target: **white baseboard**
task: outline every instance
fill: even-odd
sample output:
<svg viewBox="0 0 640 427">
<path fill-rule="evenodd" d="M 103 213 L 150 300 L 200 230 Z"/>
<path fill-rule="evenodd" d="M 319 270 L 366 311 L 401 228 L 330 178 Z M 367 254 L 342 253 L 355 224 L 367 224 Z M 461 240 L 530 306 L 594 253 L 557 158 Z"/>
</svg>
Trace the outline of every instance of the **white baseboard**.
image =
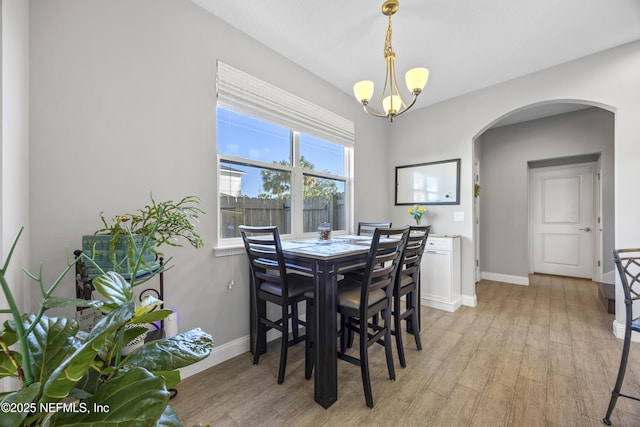
<svg viewBox="0 0 640 427">
<path fill-rule="evenodd" d="M 209 357 L 192 365 L 179 369 L 180 373 L 182 379 L 189 377 L 232 358 L 250 351 L 250 335 L 245 336 L 219 346 L 215 345 Z M 278 330 L 271 330 L 267 332 L 267 343 L 279 338 L 280 334 Z M 302 321 L 306 321 L 306 313 L 299 316 Z"/>
<path fill-rule="evenodd" d="M 612 270 L 612 271 L 604 273 L 602 276 L 602 280 L 601 281 L 602 283 L 613 284 L 615 283 L 615 270 Z"/>
<path fill-rule="evenodd" d="M 529 284 L 529 280 L 528 276 L 526 277 L 516 276 L 497 273 L 486 272 L 482 272 L 481 275 L 482 279 L 490 280 L 526 286 L 530 285 Z"/>
<path fill-rule="evenodd" d="M 625 324 L 621 323 L 614 319 L 613 324 L 613 333 L 616 337 L 620 339 L 624 339 L 625 329 Z M 640 342 L 640 334 L 636 332 L 632 332 L 631 340 L 634 342 Z"/>
<path fill-rule="evenodd" d="M 465 294 L 461 295 L 462 305 L 468 306 L 471 307 L 476 307 L 477 305 L 477 297 L 474 293 L 474 295 L 463 295 Z"/>
<path fill-rule="evenodd" d="M 459 308 L 461 304 L 461 300 L 457 300 L 452 302 L 448 302 L 440 301 L 433 299 L 421 297 L 421 305 L 430 307 L 450 312 L 455 312 Z"/>
<path fill-rule="evenodd" d="M 225 361 L 244 353 L 248 352 L 250 349 L 250 337 L 248 335 L 227 343 L 214 347 L 210 356 L 203 360 L 192 365 L 180 369 L 180 374 L 182 379 L 189 377 Z"/>
</svg>

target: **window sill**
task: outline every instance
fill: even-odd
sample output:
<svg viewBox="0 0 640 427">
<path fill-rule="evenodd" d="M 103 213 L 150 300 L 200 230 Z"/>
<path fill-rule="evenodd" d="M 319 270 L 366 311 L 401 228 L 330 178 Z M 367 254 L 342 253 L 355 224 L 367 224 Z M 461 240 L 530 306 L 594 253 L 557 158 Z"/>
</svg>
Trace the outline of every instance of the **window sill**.
<svg viewBox="0 0 640 427">
<path fill-rule="evenodd" d="M 241 255 L 246 254 L 244 246 L 219 246 L 213 248 L 214 256 L 217 257 L 221 257 Z"/>
</svg>

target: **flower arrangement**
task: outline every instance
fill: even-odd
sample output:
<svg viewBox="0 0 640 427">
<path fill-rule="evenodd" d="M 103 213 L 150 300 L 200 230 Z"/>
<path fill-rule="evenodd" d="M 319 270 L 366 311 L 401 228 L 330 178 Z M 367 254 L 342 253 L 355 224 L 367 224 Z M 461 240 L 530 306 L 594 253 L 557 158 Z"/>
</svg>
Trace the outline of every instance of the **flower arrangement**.
<svg viewBox="0 0 640 427">
<path fill-rule="evenodd" d="M 419 225 L 422 217 L 427 211 L 427 209 L 416 204 L 411 208 L 407 211 L 414 219 L 415 220 L 417 225 Z"/>
</svg>

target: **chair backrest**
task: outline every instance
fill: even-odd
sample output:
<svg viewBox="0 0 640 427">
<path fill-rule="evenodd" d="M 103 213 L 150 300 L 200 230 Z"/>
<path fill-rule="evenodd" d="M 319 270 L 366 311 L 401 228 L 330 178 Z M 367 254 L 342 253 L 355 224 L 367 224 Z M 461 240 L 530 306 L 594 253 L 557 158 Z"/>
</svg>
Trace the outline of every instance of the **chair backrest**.
<svg viewBox="0 0 640 427">
<path fill-rule="evenodd" d="M 389 298 L 391 297 L 397 269 L 399 265 L 407 237 L 409 233 L 409 227 L 401 228 L 380 228 L 375 230 L 373 235 L 371 248 L 367 258 L 367 262 L 364 271 L 360 307 L 367 307 L 369 299 L 369 292 L 380 289 L 384 290 Z"/>
<path fill-rule="evenodd" d="M 281 285 L 283 298 L 287 298 L 288 292 L 286 278 L 286 266 L 282 250 L 281 243 L 277 226 L 257 227 L 240 225 L 239 228 L 249 260 L 251 272 L 253 277 L 254 285 L 258 290 L 263 282 L 269 282 Z"/>
<path fill-rule="evenodd" d="M 631 334 L 631 325 L 634 321 L 633 310 L 633 305 L 634 301 L 640 300 L 640 248 L 632 249 L 619 249 L 613 251 L 613 258 L 620 278 L 624 293 L 626 313 L 626 333 Z"/>
<path fill-rule="evenodd" d="M 373 235 L 376 228 L 391 228 L 392 224 L 391 222 L 359 222 L 358 225 L 357 235 Z"/>
<path fill-rule="evenodd" d="M 426 242 L 432 226 L 428 225 L 426 226 L 411 226 L 409 229 L 409 234 L 407 238 L 400 263 L 397 270 L 396 283 L 398 287 L 404 277 L 412 276 L 413 281 L 417 283 L 417 273 L 419 272 L 421 260 L 426 246 Z"/>
</svg>

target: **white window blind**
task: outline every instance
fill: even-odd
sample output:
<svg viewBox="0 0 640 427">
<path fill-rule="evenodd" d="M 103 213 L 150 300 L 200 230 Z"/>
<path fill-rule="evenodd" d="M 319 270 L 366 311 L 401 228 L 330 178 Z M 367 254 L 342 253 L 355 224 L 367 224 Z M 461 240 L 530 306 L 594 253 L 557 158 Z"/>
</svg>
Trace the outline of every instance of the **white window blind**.
<svg viewBox="0 0 640 427">
<path fill-rule="evenodd" d="M 354 126 L 353 122 L 332 112 L 259 79 L 218 60 L 217 65 L 217 87 L 218 107 L 225 108 L 307 134 L 320 138 L 342 143 L 348 146 L 354 146 Z"/>
</svg>

